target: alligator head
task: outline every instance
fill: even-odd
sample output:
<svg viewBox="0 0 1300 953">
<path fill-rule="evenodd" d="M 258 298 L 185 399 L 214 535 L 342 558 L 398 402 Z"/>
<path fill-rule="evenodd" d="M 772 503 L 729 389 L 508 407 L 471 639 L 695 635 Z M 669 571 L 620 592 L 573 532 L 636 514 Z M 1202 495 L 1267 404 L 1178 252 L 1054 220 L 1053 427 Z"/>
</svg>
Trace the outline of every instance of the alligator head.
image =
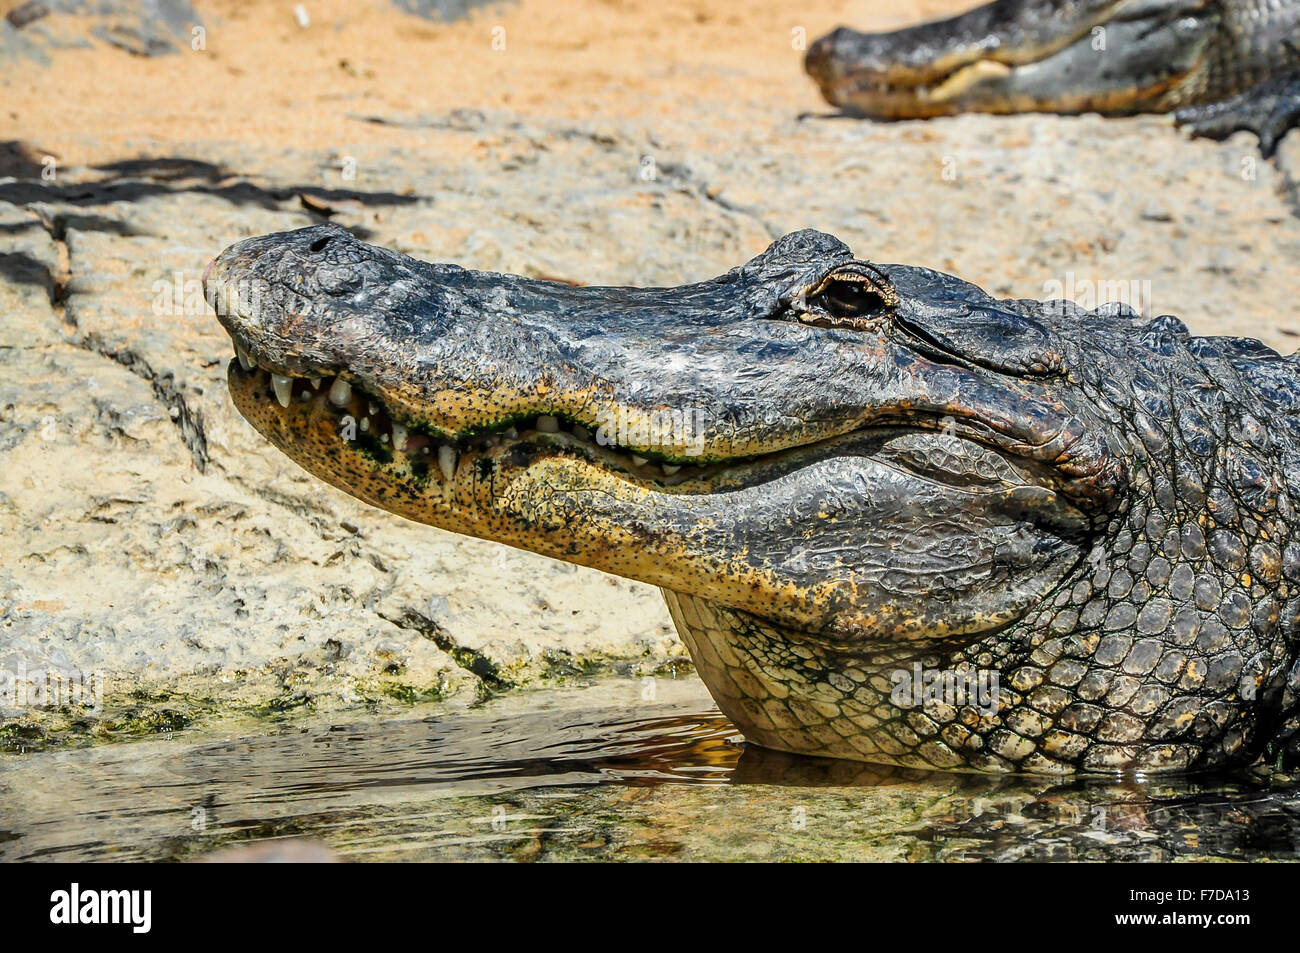
<svg viewBox="0 0 1300 953">
<path fill-rule="evenodd" d="M 1295 698 L 1292 582 L 1300 557 L 1286 539 L 1291 512 L 1283 458 L 1297 446 L 1287 414 L 1295 366 L 1260 346 L 1192 338 L 1174 318 L 1145 322 L 1121 307 L 1085 313 L 1069 302 L 998 301 L 964 281 L 916 267 L 869 265 L 824 233 L 795 232 L 721 278 L 676 288 L 584 288 L 417 261 L 324 226 L 241 241 L 211 265 L 206 290 L 239 355 L 227 374 L 234 404 L 261 433 L 304 468 L 361 499 L 411 519 L 662 586 L 677 627 L 721 708 L 754 742 L 788 751 L 921 766 L 1040 770 L 1185 768 L 1253 756 L 1279 733 Z"/>
<path fill-rule="evenodd" d="M 1235 32 L 1225 30 L 1219 2 L 1206 0 L 998 0 L 958 16 L 887 33 L 865 34 L 842 27 L 815 42 L 807 51 L 805 67 L 830 103 L 861 114 L 884 119 L 922 118 L 967 112 L 1012 113 L 1038 111 L 1069 113 L 1092 111 L 1115 114 L 1170 110 L 1204 97 L 1213 78 L 1208 66 L 1210 44 L 1229 41 Z"/>
</svg>

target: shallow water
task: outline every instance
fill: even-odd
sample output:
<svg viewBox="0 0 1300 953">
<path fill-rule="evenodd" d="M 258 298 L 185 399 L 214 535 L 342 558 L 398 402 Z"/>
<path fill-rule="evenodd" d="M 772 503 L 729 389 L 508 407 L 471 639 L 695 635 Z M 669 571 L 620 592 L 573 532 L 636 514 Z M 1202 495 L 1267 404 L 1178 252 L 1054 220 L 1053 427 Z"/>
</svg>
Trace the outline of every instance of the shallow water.
<svg viewBox="0 0 1300 953">
<path fill-rule="evenodd" d="M 643 700 L 640 680 L 608 679 L 586 687 L 509 695 L 471 710 L 395 720 L 357 717 L 247 727 L 249 734 L 182 732 L 162 740 L 0 757 L 0 860 L 187 860 L 235 844 L 309 837 L 349 860 L 490 859 L 830 859 L 885 860 L 1066 859 L 1104 860 L 1295 859 L 1300 856 L 1300 791 L 1267 791 L 1233 778 L 1065 782 L 934 773 L 786 756 L 743 744 L 695 678 L 657 682 L 655 700 Z"/>
</svg>

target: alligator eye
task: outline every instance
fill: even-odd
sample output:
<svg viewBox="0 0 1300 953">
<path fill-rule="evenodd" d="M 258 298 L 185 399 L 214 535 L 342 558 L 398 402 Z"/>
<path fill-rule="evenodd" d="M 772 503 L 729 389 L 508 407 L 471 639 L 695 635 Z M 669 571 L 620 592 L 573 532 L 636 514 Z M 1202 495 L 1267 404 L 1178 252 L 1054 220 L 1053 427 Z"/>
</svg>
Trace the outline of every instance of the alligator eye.
<svg viewBox="0 0 1300 953">
<path fill-rule="evenodd" d="M 843 327 L 864 330 L 872 326 L 896 306 L 898 299 L 897 293 L 889 279 L 875 268 L 859 261 L 835 269 L 802 296 L 802 306 L 797 316 L 801 322 L 818 326 L 838 328 Z"/>
<path fill-rule="evenodd" d="M 850 283 L 836 282 L 822 294 L 824 307 L 834 316 L 844 318 L 856 318 L 870 315 L 881 311 L 885 306 L 883 297 L 876 289 Z"/>
</svg>

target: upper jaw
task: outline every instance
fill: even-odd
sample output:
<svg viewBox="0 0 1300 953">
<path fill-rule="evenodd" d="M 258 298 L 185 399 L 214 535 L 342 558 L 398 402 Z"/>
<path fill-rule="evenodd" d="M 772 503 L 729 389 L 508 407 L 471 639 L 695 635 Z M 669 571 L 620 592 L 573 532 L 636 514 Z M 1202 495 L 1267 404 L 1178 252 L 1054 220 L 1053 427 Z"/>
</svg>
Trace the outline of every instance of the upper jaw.
<svg viewBox="0 0 1300 953">
<path fill-rule="evenodd" d="M 358 304 L 323 293 L 301 248 L 336 234 L 309 230 L 246 240 L 224 251 L 205 278 L 205 290 L 245 367 L 256 366 L 280 378 L 336 378 L 381 400 L 395 419 L 418 422 L 440 435 L 459 436 L 498 427 L 514 419 L 550 415 L 594 430 L 612 422 L 635 433 L 649 421 L 660 436 L 651 442 L 619 441 L 650 458 L 680 463 L 730 459 L 814 442 L 844 431 L 844 421 L 812 419 L 788 409 L 733 401 L 746 357 L 737 350 L 737 330 L 779 362 L 791 358 L 810 332 L 795 323 L 755 321 L 779 308 L 791 291 L 852 257 L 840 242 L 822 235 L 790 236 L 728 277 L 679 288 L 574 288 L 507 275 L 491 275 L 419 262 L 335 236 L 381 258 L 374 302 Z M 690 432 L 661 434 L 664 414 L 687 419 Z M 407 288 L 394 291 L 393 273 L 403 279 L 414 274 Z"/>
<path fill-rule="evenodd" d="M 1117 464 L 1074 416 L 1034 383 L 931 360 L 879 330 L 825 329 L 777 317 L 795 289 L 816 284 L 829 270 L 854 260 L 846 247 L 829 236 L 797 232 L 722 279 L 670 289 L 578 288 L 423 263 L 359 243 L 338 229 L 311 229 L 241 242 L 222 254 L 206 280 L 209 297 L 244 360 L 283 378 L 333 378 L 376 399 L 389 419 L 446 438 L 463 439 L 541 415 L 589 429 L 613 428 L 617 446 L 661 464 L 698 465 L 768 456 L 881 425 L 937 429 L 951 425 L 959 435 L 1054 468 L 1068 494 L 1094 506 L 1117 485 Z M 337 241 L 349 255 L 376 257 L 379 279 L 360 304 L 319 291 L 309 248 L 323 240 Z M 900 313 L 955 293 L 952 280 L 918 269 L 885 266 L 904 292 Z"/>
<path fill-rule="evenodd" d="M 451 446 L 463 460 L 492 447 L 522 442 L 533 447 L 538 457 L 577 453 L 632 482 L 693 492 L 735 492 L 853 450 L 858 435 L 881 428 L 897 431 L 940 431 L 991 448 L 1013 460 L 1042 485 L 1090 513 L 1106 512 L 1119 483 L 1120 466 L 1074 416 L 1044 400 L 1033 402 L 1030 389 L 992 387 L 978 372 L 929 364 L 909 354 L 902 365 L 888 359 L 897 353 L 881 346 L 875 353 L 876 381 L 904 380 L 902 391 L 880 386 L 861 394 L 836 417 L 789 406 L 783 413 L 735 399 L 722 411 L 655 418 L 645 427 L 647 404 L 609 398 L 619 390 L 551 390 L 547 400 L 526 399 L 494 405 L 492 387 L 466 391 L 464 382 L 430 385 L 433 398 L 406 399 L 345 367 L 337 376 L 310 367 L 305 375 L 283 365 L 257 368 L 273 376 L 260 386 L 263 403 L 275 397 L 288 413 L 296 395 L 327 410 L 373 418 L 372 437 L 388 433 L 403 444 L 409 435 L 427 435 L 435 455 L 440 446 Z M 240 366 L 261 362 L 238 345 L 242 355 L 231 365 L 232 388 L 249 376 Z M 462 401 L 457 417 L 437 414 L 448 393 Z M 934 376 L 925 387 L 917 372 Z M 807 383 L 791 389 L 791 395 L 807 389 Z"/>
</svg>

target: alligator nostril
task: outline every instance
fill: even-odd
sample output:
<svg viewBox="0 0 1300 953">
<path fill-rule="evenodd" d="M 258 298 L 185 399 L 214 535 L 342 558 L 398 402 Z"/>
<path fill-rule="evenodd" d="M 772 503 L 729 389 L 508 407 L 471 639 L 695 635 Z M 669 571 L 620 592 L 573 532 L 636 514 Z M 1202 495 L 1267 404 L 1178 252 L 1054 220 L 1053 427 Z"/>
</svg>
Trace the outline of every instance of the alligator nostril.
<svg viewBox="0 0 1300 953">
<path fill-rule="evenodd" d="M 327 246 L 331 239 L 330 235 L 318 239 L 309 246 L 309 250 L 313 252 L 320 252 Z"/>
</svg>

